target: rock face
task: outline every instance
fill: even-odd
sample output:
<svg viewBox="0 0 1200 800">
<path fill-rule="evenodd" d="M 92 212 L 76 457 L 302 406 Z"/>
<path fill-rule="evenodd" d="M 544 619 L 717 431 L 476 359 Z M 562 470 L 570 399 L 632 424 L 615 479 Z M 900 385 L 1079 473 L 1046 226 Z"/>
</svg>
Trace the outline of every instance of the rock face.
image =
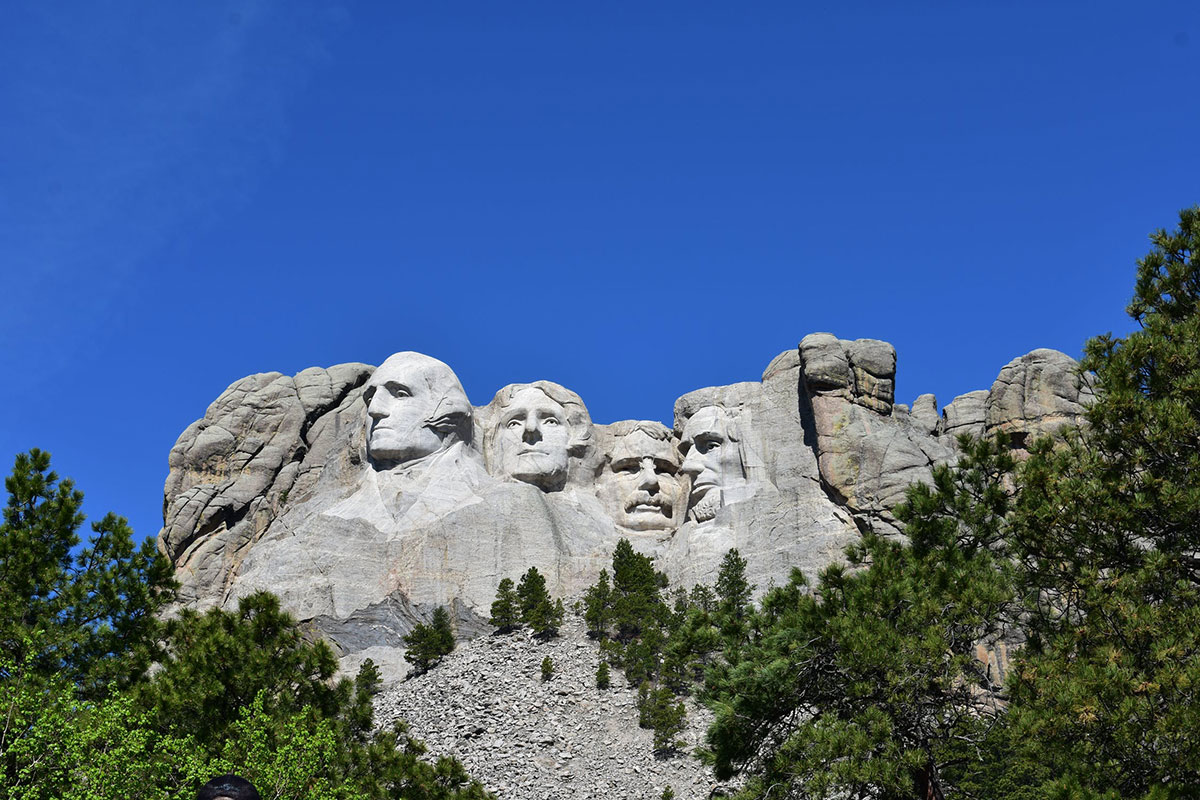
<svg viewBox="0 0 1200 800">
<path fill-rule="evenodd" d="M 453 610 L 461 637 L 481 632 L 498 583 L 537 566 L 554 596 L 576 597 L 594 580 L 621 536 L 650 556 L 677 586 L 712 581 L 723 553 L 735 546 L 749 562 L 749 579 L 761 589 L 785 581 L 793 566 L 811 574 L 838 559 L 863 528 L 899 533 L 893 510 L 911 481 L 928 481 L 934 464 L 955 460 L 958 434 L 1010 433 L 1014 446 L 1077 421 L 1091 394 L 1070 358 L 1054 351 L 1037 350 L 1005 366 L 991 390 L 956 397 L 939 415 L 933 395 L 919 396 L 911 408 L 895 403 L 896 351 L 883 341 L 813 334 L 769 363 L 760 381 L 690 391 L 675 403 L 673 426 L 636 419 L 596 425 L 578 394 L 549 380 L 503 386 L 486 406 L 472 406 L 450 366 L 418 353 L 397 353 L 376 369 L 359 363 L 308 369 L 293 377 L 272 373 L 250 376 L 231 385 L 181 436 L 171 452 L 159 546 L 176 564 L 184 603 L 232 607 L 240 597 L 263 588 L 278 594 L 286 608 L 321 631 L 338 648 L 347 669 L 369 656 L 393 679 L 404 674 L 402 637 L 441 604 Z"/>
</svg>

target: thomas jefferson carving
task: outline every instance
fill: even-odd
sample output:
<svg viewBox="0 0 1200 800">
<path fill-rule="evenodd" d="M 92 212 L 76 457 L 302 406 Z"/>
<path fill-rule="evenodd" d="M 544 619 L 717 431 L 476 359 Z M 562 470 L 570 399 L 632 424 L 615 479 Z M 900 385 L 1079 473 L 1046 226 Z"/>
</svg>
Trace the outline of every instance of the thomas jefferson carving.
<svg viewBox="0 0 1200 800">
<path fill-rule="evenodd" d="M 581 458 L 591 444 L 592 424 L 585 406 L 577 394 L 553 382 L 539 381 L 529 384 L 514 384 L 501 389 L 490 404 L 491 418 L 485 442 L 485 453 L 491 474 L 535 485 L 547 492 L 560 491 L 566 486 L 573 460 Z"/>
</svg>

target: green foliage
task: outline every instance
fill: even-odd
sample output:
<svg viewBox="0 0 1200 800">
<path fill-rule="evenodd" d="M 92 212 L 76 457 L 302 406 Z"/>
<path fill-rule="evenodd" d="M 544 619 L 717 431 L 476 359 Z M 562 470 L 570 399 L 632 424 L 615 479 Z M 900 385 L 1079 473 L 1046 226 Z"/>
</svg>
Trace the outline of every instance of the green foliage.
<svg viewBox="0 0 1200 800">
<path fill-rule="evenodd" d="M 517 595 L 523 620 L 527 621 L 535 612 L 538 607 L 550 603 L 550 596 L 546 586 L 545 578 L 541 574 L 536 567 L 530 567 L 521 578 L 517 588 Z"/>
<path fill-rule="evenodd" d="M 167 728 L 177 720 L 188 720 L 188 728 L 199 741 L 214 748 L 228 737 L 241 709 L 248 707 L 261 692 L 270 711 L 284 717 L 310 705 L 325 715 L 333 715 L 346 699 L 347 687 L 331 685 L 338 663 L 331 649 L 322 642 L 308 643 L 290 615 L 282 611 L 275 596 L 261 592 L 240 599 L 236 613 L 213 609 L 202 614 L 187 608 L 166 624 L 165 637 L 168 655 L 150 682 L 138 688 L 138 693 L 158 724 Z"/>
<path fill-rule="evenodd" d="M 719 567 L 717 580 L 714 587 L 718 613 L 727 618 L 739 622 L 749 615 L 751 597 L 755 587 L 748 582 L 745 576 L 747 563 L 735 548 L 726 552 Z"/>
<path fill-rule="evenodd" d="M 1153 251 L 1139 262 L 1136 291 L 1128 310 L 1140 328 L 1125 338 L 1100 337 L 1088 343 L 1080 377 L 1097 392 L 1083 429 L 1030 445 L 1030 458 L 1015 466 L 1003 442 L 963 442 L 964 455 L 955 469 L 935 469 L 933 486 L 914 486 L 897 515 L 906 525 L 909 546 L 870 535 L 848 552 L 850 567 L 826 569 L 811 591 L 801 576 L 768 594 L 748 622 L 751 635 L 732 659 L 728 645 L 710 670 L 706 695 L 718 715 L 708 737 L 719 773 L 754 765 L 739 796 L 937 798 L 985 796 L 1007 800 L 1184 799 L 1200 792 L 1200 480 L 1200 207 L 1182 211 L 1178 230 L 1153 234 Z M 970 652 L 1003 636 L 1023 641 L 1003 688 Z"/>
<path fill-rule="evenodd" d="M 163 736 L 150 727 L 146 713 L 127 695 L 118 694 L 100 701 L 84 700 L 70 681 L 39 676 L 30 651 L 21 663 L 0 655 L 0 707 L 5 723 L 0 730 L 0 756 L 3 760 L 3 779 L 0 783 L 0 796 L 9 800 L 47 800 L 61 798 L 140 798 L 164 800 L 172 795 L 166 787 L 186 782 L 192 768 L 206 760 L 195 758 L 189 741 Z"/>
<path fill-rule="evenodd" d="M 513 631 L 521 625 L 521 611 L 513 582 L 509 577 L 501 580 L 498 586 L 496 600 L 492 603 L 490 611 L 490 624 L 498 629 L 498 633 L 507 633 Z"/>
<path fill-rule="evenodd" d="M 540 666 L 541 674 L 541 678 L 543 682 L 548 682 L 552 677 L 554 673 L 554 666 L 551 658 L 547 655 L 543 659 Z"/>
<path fill-rule="evenodd" d="M 634 551 L 629 541 L 621 538 L 615 548 L 613 558 L 613 583 L 609 586 L 607 570 L 602 570 L 599 580 L 587 591 L 585 617 L 589 625 L 589 634 L 602 640 L 602 649 L 614 663 L 622 666 L 630 686 L 636 686 L 644 680 L 658 681 L 660 658 L 674 617 L 661 596 L 667 584 L 665 576 L 655 571 L 649 558 Z M 614 634 L 614 641 L 606 640 L 611 630 Z"/>
<path fill-rule="evenodd" d="M 661 800 L 675 800 L 675 794 L 673 790 L 670 786 L 666 786 L 661 795 Z"/>
<path fill-rule="evenodd" d="M 1025 758 L 1046 767 L 1046 791 L 1094 798 L 1110 791 L 1124 797 L 1142 797 L 1168 786 L 1172 797 L 1200 794 L 1200 578 L 1197 573 L 1200 543 L 1200 291 L 1200 207 L 1181 211 L 1179 229 L 1152 234 L 1153 250 L 1138 263 L 1135 295 L 1127 310 L 1140 327 L 1124 339 L 1105 335 L 1089 341 L 1083 364 L 1095 386 L 1096 399 L 1087 412 L 1088 425 L 1061 445 L 1039 442 L 1020 474 L 1020 496 L 1013 545 L 1021 571 L 1028 644 L 1018 661 L 1011 686 L 1014 728 Z"/>
<path fill-rule="evenodd" d="M 411 663 L 418 674 L 422 674 L 437 664 L 446 655 L 453 651 L 455 643 L 453 630 L 448 613 L 442 605 L 434 609 L 430 624 L 419 623 L 409 634 L 402 638 L 407 648 L 403 658 Z"/>
<path fill-rule="evenodd" d="M 608 635 L 612 609 L 612 591 L 607 570 L 602 568 L 597 583 L 589 587 L 585 595 L 585 611 L 584 618 L 587 625 L 588 635 L 593 638 L 605 639 Z"/>
<path fill-rule="evenodd" d="M 639 685 L 637 701 L 639 727 L 654 730 L 653 749 L 656 755 L 663 757 L 675 753 L 684 744 L 678 738 L 684 729 L 686 722 L 686 708 L 667 687 L 653 687 L 649 681 L 644 681 Z"/>
<path fill-rule="evenodd" d="M 290 800 L 366 800 L 370 798 L 424 797 L 445 800 L 474 800 L 488 796 L 466 777 L 458 763 L 444 759 L 432 765 L 420 759 L 424 749 L 403 730 L 372 733 L 370 695 L 378 688 L 378 674 L 368 660 L 354 683 L 344 679 L 328 689 L 337 702 L 329 709 L 281 701 L 289 686 L 311 696 L 316 687 L 299 687 L 284 674 L 281 688 L 261 688 L 244 707 L 229 707 L 230 719 L 194 721 L 184 709 L 164 717 L 165 703 L 153 704 L 155 695 L 173 693 L 175 681 L 157 676 L 138 692 L 120 692 L 98 701 L 84 700 L 69 681 L 58 679 L 47 682 L 24 664 L 0 660 L 0 704 L 8 723 L 0 734 L 0 752 L 6 772 L 0 795 L 8 800 L 115 800 L 122 798 L 153 800 L 194 796 L 195 788 L 215 774 L 234 771 L 252 780 L 264 796 Z M 182 669 L 177 662 L 220 658 L 222 646 L 196 646 L 178 654 L 172 664 L 176 674 L 198 675 L 199 663 Z M 247 631 L 219 634 L 209 625 L 198 638 L 245 640 Z M 250 623 L 229 613 L 236 627 L 250 628 Z M 292 640 L 286 624 L 278 636 L 266 638 Z"/>
<path fill-rule="evenodd" d="M 601 690 L 609 689 L 611 684 L 610 669 L 606 660 L 601 659 L 597 668 L 596 677 L 596 687 Z"/>
<path fill-rule="evenodd" d="M 970 443 L 957 468 L 935 469 L 933 486 L 915 486 L 898 515 L 906 521 L 911 547 L 869 533 L 847 553 L 851 565 L 826 568 L 812 593 L 801 574 L 768 593 L 750 623 L 757 636 L 743 645 L 737 663 L 722 662 L 710 670 L 708 694 L 717 716 L 708 736 L 718 774 L 725 777 L 749 762 L 762 765 L 741 796 L 755 797 L 768 786 L 779 786 L 780 796 L 938 797 L 951 794 L 960 782 L 973 778 L 963 750 L 978 747 L 1001 712 L 995 683 L 975 656 L 975 643 L 992 637 L 1013 596 L 1010 569 L 987 547 L 968 544 L 993 538 L 1009 506 L 1002 480 L 1012 463 L 1002 443 Z"/>
<path fill-rule="evenodd" d="M 175 596 L 171 566 L 149 539 L 136 546 L 126 520 L 111 513 L 92 525 L 93 533 L 86 546 L 74 552 L 80 541 L 77 531 L 85 519 L 80 512 L 83 496 L 68 479 L 61 481 L 50 468 L 50 454 L 35 449 L 16 457 L 13 472 L 5 481 L 8 498 L 0 528 L 0 652 L 46 679 L 55 676 L 69 678 L 86 696 L 101 696 L 111 684 L 125 687 L 140 677 L 157 654 L 158 610 Z M 32 662 L 24 648 L 36 642 Z"/>
<path fill-rule="evenodd" d="M 616 638 L 625 643 L 642 635 L 643 631 L 663 624 L 668 611 L 659 591 L 667 585 L 665 576 L 655 571 L 651 559 L 634 551 L 629 541 L 622 537 L 615 548 L 612 560 L 613 570 L 612 602 L 611 617 L 616 627 Z"/>
<path fill-rule="evenodd" d="M 390 731 L 374 731 L 371 697 L 379 688 L 379 673 L 368 659 L 354 680 L 335 680 L 336 660 L 326 644 L 311 642 L 271 594 L 255 594 L 240 601 L 237 612 L 183 610 L 165 624 L 151 616 L 172 591 L 169 566 L 147 547 L 135 552 L 123 521 L 111 516 L 97 526 L 91 545 L 72 557 L 81 495 L 48 471 L 48 457 L 36 451 L 20 458 L 8 483 L 10 497 L 0 538 L 0 700 L 0 798 L 7 800 L 93 800 L 190 798 L 210 776 L 234 770 L 255 782 L 264 796 L 284 800 L 368 800 L 403 797 L 430 800 L 480 800 L 488 796 L 453 759 L 425 760 L 423 747 L 400 725 Z M 444 645 L 453 638 L 444 609 L 431 626 Z M 153 654 L 158 661 L 147 677 L 145 666 Z"/>
<path fill-rule="evenodd" d="M 535 567 L 531 567 L 522 577 L 516 592 L 521 612 L 521 620 L 529 626 L 536 636 L 546 639 L 556 636 L 566 612 L 561 599 L 556 601 L 552 599 L 546 587 L 545 579 Z"/>
<path fill-rule="evenodd" d="M 727 660 L 736 661 L 738 647 L 748 634 L 747 626 L 751 611 L 751 596 L 756 587 L 750 584 L 745 577 L 747 562 L 741 557 L 736 549 L 730 549 L 723 558 L 714 587 L 716 607 L 711 619 L 714 626 L 719 630 Z M 698 638 L 694 646 L 701 646 L 707 643 L 703 638 Z M 698 637 L 703 637 L 707 632 L 697 632 Z M 702 658 L 704 654 L 698 651 L 696 655 Z"/>
<path fill-rule="evenodd" d="M 639 726 L 647 729 L 651 727 L 651 701 L 652 691 L 651 686 L 648 680 L 644 680 L 639 684 L 638 693 L 636 704 L 639 714 L 638 722 Z"/>
<path fill-rule="evenodd" d="M 661 687 L 651 692 L 649 721 L 653 732 L 653 748 L 656 755 L 665 756 L 678 752 L 684 743 L 678 736 L 683 732 L 686 722 L 686 709 L 682 702 L 676 699 L 673 693 L 666 687 Z"/>
</svg>

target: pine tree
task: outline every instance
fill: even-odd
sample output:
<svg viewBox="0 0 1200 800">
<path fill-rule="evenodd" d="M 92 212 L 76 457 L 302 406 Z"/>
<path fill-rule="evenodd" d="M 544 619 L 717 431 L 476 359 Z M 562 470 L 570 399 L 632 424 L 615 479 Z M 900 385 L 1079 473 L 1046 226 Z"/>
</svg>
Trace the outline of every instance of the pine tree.
<svg viewBox="0 0 1200 800">
<path fill-rule="evenodd" d="M 521 626 L 521 612 L 513 581 L 509 577 L 501 580 L 498 586 L 496 599 L 491 606 L 490 624 L 497 628 L 497 633 L 508 633 Z"/>
<path fill-rule="evenodd" d="M 405 660 L 412 664 L 417 674 L 422 674 L 437 664 L 446 655 L 453 651 L 455 645 L 453 631 L 448 614 L 443 606 L 438 606 L 433 613 L 430 624 L 418 623 L 411 632 L 402 638 L 407 649 L 404 655 Z"/>
<path fill-rule="evenodd" d="M 1011 686 L 1015 740 L 1023 745 L 1023 757 L 1042 765 L 1050 776 L 1045 792 L 1094 796 L 1110 791 L 1124 797 L 1141 797 L 1167 786 L 1180 797 L 1200 794 L 1200 528 L 1200 302 L 1200 206 L 1182 211 L 1178 229 L 1153 233 L 1151 253 L 1139 261 L 1134 296 L 1127 310 L 1139 327 L 1123 339 L 1107 335 L 1089 341 L 1082 367 L 1093 382 L 1097 396 L 1086 412 L 1087 426 L 1060 446 L 1039 442 L 1019 476 L 1020 498 L 1012 546 L 1022 570 L 1028 643 L 1015 665 Z"/>
<path fill-rule="evenodd" d="M 1003 482 L 1013 463 L 1006 446 L 988 441 L 969 446 L 955 468 L 935 468 L 933 487 L 919 484 L 909 489 L 907 505 L 898 509 L 911 545 L 869 534 L 847 552 L 851 568 L 835 565 L 824 570 L 812 592 L 798 571 L 787 584 L 768 592 L 750 623 L 757 635 L 743 644 L 737 663 L 719 662 L 710 667 L 706 695 L 718 716 L 708 735 L 719 777 L 726 777 L 747 763 L 759 766 L 747 781 L 744 797 L 754 797 L 773 785 L 781 796 L 943 797 L 961 783 L 974 779 L 980 763 L 964 754 L 983 751 L 991 726 L 1002 714 L 995 684 L 975 657 L 975 645 L 995 634 L 1014 596 L 1011 565 L 982 543 L 999 540 L 1011 502 Z"/>
<path fill-rule="evenodd" d="M 610 674 L 610 670 L 607 661 L 602 658 L 599 663 L 596 674 L 596 685 L 597 689 L 604 690 L 610 688 L 611 681 Z"/>
<path fill-rule="evenodd" d="M 649 681 L 643 681 L 639 684 L 636 705 L 638 712 L 638 723 L 640 728 L 648 728 L 652 727 L 652 691 Z"/>
<path fill-rule="evenodd" d="M 724 617 L 740 621 L 748 615 L 751 597 L 755 587 L 748 582 L 746 575 L 747 562 L 740 555 L 737 549 L 729 549 L 723 558 L 719 568 L 717 580 L 714 586 L 718 612 Z"/>
<path fill-rule="evenodd" d="M 602 639 L 608 637 L 608 629 L 612 611 L 612 592 L 609 582 L 609 575 L 607 569 L 602 569 L 597 582 L 589 587 L 585 595 L 585 613 L 584 618 L 587 625 L 588 634 L 591 638 Z"/>
<path fill-rule="evenodd" d="M 237 611 L 183 609 L 166 622 L 153 615 L 171 594 L 170 566 L 149 543 L 135 550 L 126 523 L 112 514 L 96 525 L 90 545 L 77 549 L 80 494 L 49 471 L 48 456 L 36 451 L 20 458 L 8 485 L 10 495 L 0 536 L 0 642 L 0 795 L 25 800 L 105 800 L 176 797 L 233 765 L 282 800 L 379 800 L 399 796 L 444 800 L 486 800 L 488 794 L 452 759 L 422 760 L 423 746 L 402 729 L 375 731 L 371 698 L 379 691 L 379 672 L 368 659 L 354 679 L 334 679 L 337 661 L 327 644 L 312 641 L 272 595 L 260 593 L 240 599 Z M 143 668 L 154 657 L 155 669 Z"/>
<path fill-rule="evenodd" d="M 554 601 L 547 591 L 544 577 L 532 566 L 522 578 L 516 593 L 520 604 L 522 621 L 529 626 L 535 635 L 544 640 L 556 636 L 565 615 L 565 608 L 561 599 Z"/>
<path fill-rule="evenodd" d="M 527 624 L 531 624 L 531 618 L 535 610 L 540 606 L 550 603 L 550 596 L 547 590 L 544 576 L 534 567 L 530 567 L 522 577 L 517 588 L 517 596 L 520 607 L 522 620 Z"/>
<path fill-rule="evenodd" d="M 644 628 L 662 625 L 667 614 L 667 608 L 661 597 L 661 590 L 666 584 L 665 576 L 655 571 L 651 559 L 634 551 L 629 541 L 623 538 L 618 541 L 613 556 L 613 620 L 617 636 L 623 643 L 641 635 Z"/>
<path fill-rule="evenodd" d="M 80 512 L 83 496 L 68 478 L 61 481 L 50 468 L 50 454 L 36 449 L 16 457 L 12 474 L 4 480 L 8 496 L 0 529 L 0 653 L 21 664 L 34 647 L 30 668 L 43 677 L 66 677 L 87 697 L 104 696 L 111 686 L 127 686 L 139 678 L 161 652 L 157 644 L 161 623 L 155 613 L 174 598 L 172 566 L 149 539 L 136 546 L 126 520 L 112 513 L 92 525 L 93 534 L 82 550 L 77 532 L 85 518 Z"/>
<path fill-rule="evenodd" d="M 543 659 L 541 663 L 541 678 L 543 682 L 548 682 L 552 678 L 554 671 L 554 666 L 552 660 L 548 654 Z"/>
<path fill-rule="evenodd" d="M 455 649 L 455 641 L 453 627 L 448 613 L 443 606 L 437 606 L 434 611 L 431 620 L 431 627 L 434 633 L 441 655 L 447 655 Z"/>
<path fill-rule="evenodd" d="M 717 605 L 714 620 L 722 635 L 727 653 L 737 648 L 746 634 L 746 623 L 750 613 L 752 593 L 756 587 L 750 584 L 746 578 L 747 563 L 734 548 L 727 551 L 721 562 L 715 587 L 715 593 Z"/>
<path fill-rule="evenodd" d="M 653 747 L 655 754 L 661 757 L 677 752 L 684 744 L 679 738 L 686 726 L 686 708 L 665 686 L 650 693 L 650 726 L 653 731 Z"/>
<path fill-rule="evenodd" d="M 553 606 L 551 614 L 547 618 L 547 624 L 544 630 L 536 631 L 543 636 L 556 636 L 566 613 L 563 602 L 560 598 L 555 600 Z"/>
</svg>

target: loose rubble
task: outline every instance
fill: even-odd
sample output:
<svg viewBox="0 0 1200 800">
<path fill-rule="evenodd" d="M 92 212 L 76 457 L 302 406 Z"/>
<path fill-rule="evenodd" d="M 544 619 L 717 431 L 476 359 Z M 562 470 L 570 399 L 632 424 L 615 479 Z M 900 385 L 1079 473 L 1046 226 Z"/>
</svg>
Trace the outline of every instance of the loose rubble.
<svg viewBox="0 0 1200 800">
<path fill-rule="evenodd" d="M 394 685 L 376 697 L 377 722 L 384 727 L 399 717 L 407 722 L 413 735 L 427 743 L 430 756 L 450 755 L 459 758 L 471 775 L 502 800 L 580 800 L 600 797 L 658 800 L 668 785 L 679 800 L 707 798 L 728 785 L 716 781 L 711 770 L 691 754 L 703 741 L 704 732 L 712 717 L 709 711 L 688 700 L 688 727 L 682 736 L 686 751 L 664 759 L 652 755 L 652 731 L 638 728 L 637 689 L 629 687 L 620 670 L 613 670 L 611 688 L 598 691 L 594 679 L 599 660 L 598 644 L 587 637 L 582 620 L 569 613 L 558 638 L 541 643 L 524 630 L 505 635 L 482 636 L 459 644 L 455 651 L 429 672 Z M 547 654 L 554 663 L 553 679 L 541 681 L 541 661 Z"/>
</svg>

